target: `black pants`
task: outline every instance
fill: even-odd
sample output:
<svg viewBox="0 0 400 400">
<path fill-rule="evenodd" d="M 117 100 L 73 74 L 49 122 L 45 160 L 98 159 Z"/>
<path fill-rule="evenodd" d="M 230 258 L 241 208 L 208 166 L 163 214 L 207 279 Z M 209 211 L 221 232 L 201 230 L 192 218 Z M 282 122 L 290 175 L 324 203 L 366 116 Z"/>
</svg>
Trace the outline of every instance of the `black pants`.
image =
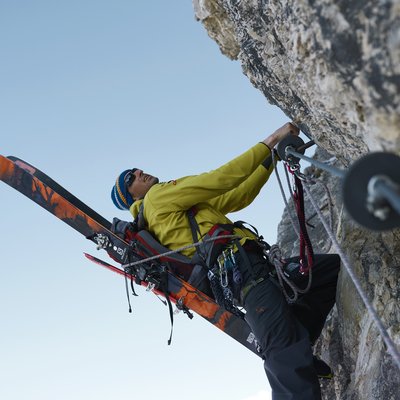
<svg viewBox="0 0 400 400">
<path fill-rule="evenodd" d="M 265 370 L 272 389 L 273 400 L 317 400 L 321 399 L 320 387 L 313 363 L 311 347 L 322 331 L 327 315 L 335 303 L 337 279 L 340 266 L 340 257 L 334 255 L 316 255 L 312 278 L 312 285 L 308 293 L 301 296 L 295 305 L 289 305 L 286 301 L 280 288 L 272 278 L 266 279 L 251 289 L 244 300 L 244 307 L 246 311 L 246 319 L 258 341 L 261 347 Z M 271 266 L 259 253 L 247 252 L 248 259 L 256 277 L 265 275 Z M 244 278 L 244 286 L 253 278 L 246 263 L 238 253 L 236 260 Z M 305 280 L 303 288 L 307 283 L 307 277 Z M 295 258 L 290 261 L 299 260 Z"/>
</svg>

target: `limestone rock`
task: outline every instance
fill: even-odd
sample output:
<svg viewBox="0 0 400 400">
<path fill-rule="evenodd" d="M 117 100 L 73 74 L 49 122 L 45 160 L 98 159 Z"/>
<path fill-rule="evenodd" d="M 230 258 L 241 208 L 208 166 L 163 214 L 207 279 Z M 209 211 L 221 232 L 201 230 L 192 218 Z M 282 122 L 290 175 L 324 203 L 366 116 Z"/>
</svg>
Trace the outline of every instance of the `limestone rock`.
<svg viewBox="0 0 400 400">
<path fill-rule="evenodd" d="M 379 2 L 368 0 L 358 1 L 306 0 L 249 0 L 245 1 L 229 0 L 194 0 L 195 12 L 224 54 L 240 60 L 243 70 L 255 87 L 262 91 L 270 102 L 277 105 L 307 133 L 312 135 L 322 147 L 347 161 L 355 159 L 368 150 L 398 150 L 400 146 L 400 110 L 399 99 L 400 77 L 400 5 L 396 0 Z"/>
<path fill-rule="evenodd" d="M 370 0 L 193 0 L 196 15 L 220 47 L 223 54 L 240 61 L 244 73 L 256 88 L 261 91 L 270 102 L 278 106 L 306 133 L 315 139 L 321 149 L 315 156 L 323 159 L 336 157 L 336 166 L 345 168 L 365 152 L 382 150 L 400 153 L 400 2 L 395 0 L 374 1 Z M 375 399 L 400 400 L 400 373 L 387 352 L 374 323 L 357 293 L 346 270 L 342 268 L 339 283 L 337 304 L 316 347 L 322 357 L 332 365 L 336 378 L 324 386 L 324 399 Z M 342 208 L 340 180 L 312 167 L 306 172 L 327 186 L 328 192 L 321 183 L 312 186 L 312 190 L 325 216 L 333 218 L 333 230 L 370 300 L 396 344 L 400 349 L 400 230 L 394 230 L 382 234 L 369 231 L 356 225 Z M 311 226 L 310 232 L 316 251 L 335 252 L 310 203 L 306 201 L 307 213 Z M 278 238 L 285 255 L 289 256 L 297 252 L 298 244 L 286 212 L 278 230 Z"/>
<path fill-rule="evenodd" d="M 391 399 L 396 400 L 400 398 L 400 375 L 397 367 L 385 350 L 377 329 L 355 288 L 346 270 L 342 264 L 336 306 L 328 320 L 322 335 L 315 347 L 315 351 L 332 366 L 335 376 L 333 381 L 323 383 L 323 399 Z M 400 341 L 400 308 L 398 304 L 400 295 L 400 231 L 396 230 L 383 234 L 371 232 L 355 225 L 347 215 L 342 205 L 340 180 L 314 167 L 309 167 L 304 172 L 306 176 L 314 178 L 316 183 L 310 187 L 312 195 L 319 206 L 326 221 L 332 221 L 332 229 L 357 276 L 361 282 L 368 297 L 398 346 Z M 336 252 L 307 196 L 305 200 L 306 218 L 308 225 L 308 231 L 315 252 Z M 287 210 L 286 209 L 278 229 L 278 241 L 285 256 L 289 257 L 299 252 L 299 242 L 295 233 Z M 320 148 L 313 157 L 319 160 L 332 160 L 331 156 Z M 344 168 L 337 160 L 334 166 Z"/>
</svg>

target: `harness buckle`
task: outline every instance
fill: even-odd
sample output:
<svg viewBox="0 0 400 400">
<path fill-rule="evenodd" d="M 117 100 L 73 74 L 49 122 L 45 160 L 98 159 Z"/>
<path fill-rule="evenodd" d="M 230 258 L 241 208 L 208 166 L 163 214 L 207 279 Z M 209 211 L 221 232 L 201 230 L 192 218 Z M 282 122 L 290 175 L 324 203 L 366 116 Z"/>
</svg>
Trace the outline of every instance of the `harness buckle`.
<svg viewBox="0 0 400 400">
<path fill-rule="evenodd" d="M 154 288 L 155 290 L 156 284 L 153 282 L 149 282 L 146 288 L 147 293 L 148 292 L 153 291 Z"/>
</svg>

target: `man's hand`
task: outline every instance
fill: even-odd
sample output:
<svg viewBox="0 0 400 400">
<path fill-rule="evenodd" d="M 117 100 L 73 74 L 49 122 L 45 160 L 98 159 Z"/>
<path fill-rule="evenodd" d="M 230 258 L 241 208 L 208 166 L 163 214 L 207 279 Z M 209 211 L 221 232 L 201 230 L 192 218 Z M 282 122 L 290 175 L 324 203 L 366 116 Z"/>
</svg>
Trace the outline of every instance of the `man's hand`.
<svg viewBox="0 0 400 400">
<path fill-rule="evenodd" d="M 263 141 L 264 145 L 265 144 L 271 149 L 279 142 L 287 136 L 291 134 L 291 135 L 298 136 L 300 132 L 298 128 L 294 125 L 291 123 L 286 123 L 286 124 L 279 128 L 273 133 L 264 140 Z"/>
</svg>

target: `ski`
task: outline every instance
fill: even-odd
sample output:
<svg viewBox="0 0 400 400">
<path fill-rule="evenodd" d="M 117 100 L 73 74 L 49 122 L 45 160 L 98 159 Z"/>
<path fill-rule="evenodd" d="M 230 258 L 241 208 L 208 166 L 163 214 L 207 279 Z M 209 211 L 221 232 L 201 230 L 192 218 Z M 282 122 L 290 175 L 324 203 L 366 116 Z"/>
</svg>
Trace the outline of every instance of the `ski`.
<svg viewBox="0 0 400 400">
<path fill-rule="evenodd" d="M 8 156 L 7 158 L 14 162 L 17 165 L 39 179 L 41 181 L 53 190 L 87 214 L 91 216 L 95 220 L 108 229 L 112 228 L 111 227 L 111 223 L 96 212 L 59 184 L 51 178 L 46 174 L 32 165 L 21 159 L 14 156 Z"/>
<path fill-rule="evenodd" d="M 143 259 L 135 253 L 129 244 L 110 231 L 111 223 L 105 219 L 41 171 L 29 164 L 15 157 L 5 157 L 0 155 L 0 179 L 60 219 L 96 244 L 98 248 L 104 249 L 116 261 L 122 265 L 133 262 Z M 244 320 L 223 309 L 212 299 L 186 282 L 167 270 L 165 272 L 168 297 L 181 308 L 191 310 L 198 314 L 236 340 L 255 354 L 259 355 L 256 340 L 250 328 Z M 140 277 L 134 276 L 139 283 L 145 286 L 151 285 L 157 292 L 165 297 L 164 293 L 157 288 L 157 275 L 155 281 L 138 279 Z M 121 270 L 97 259 L 92 260 L 116 272 Z"/>
<path fill-rule="evenodd" d="M 131 277 L 133 276 L 127 273 L 121 268 L 112 265 L 94 256 L 87 253 L 84 253 L 85 257 L 91 261 L 109 270 L 125 277 Z"/>
</svg>

